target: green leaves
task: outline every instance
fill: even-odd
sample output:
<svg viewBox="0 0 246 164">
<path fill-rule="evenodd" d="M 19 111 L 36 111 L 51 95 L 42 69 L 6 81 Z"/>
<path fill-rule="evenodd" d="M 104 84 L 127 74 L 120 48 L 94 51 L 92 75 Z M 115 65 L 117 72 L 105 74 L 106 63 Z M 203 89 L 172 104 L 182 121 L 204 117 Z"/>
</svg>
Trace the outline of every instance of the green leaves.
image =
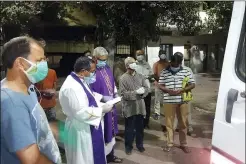
<svg viewBox="0 0 246 164">
<path fill-rule="evenodd" d="M 212 32 L 223 31 L 228 31 L 230 23 L 232 11 L 233 5 L 233 1 L 219 1 L 211 3 L 211 7 L 212 8 L 208 9 L 208 14 L 207 27 L 208 29 L 214 31 Z"/>
<path fill-rule="evenodd" d="M 1 21 L 1 25 L 11 24 L 12 25 L 23 25 L 27 24 L 30 19 L 34 16 L 42 12 L 42 7 L 43 3 L 41 2 L 37 2 L 33 1 L 29 2 L 15 1 L 1 1 L 0 4 L 0 12 L 1 18 L 0 16 Z"/>
</svg>

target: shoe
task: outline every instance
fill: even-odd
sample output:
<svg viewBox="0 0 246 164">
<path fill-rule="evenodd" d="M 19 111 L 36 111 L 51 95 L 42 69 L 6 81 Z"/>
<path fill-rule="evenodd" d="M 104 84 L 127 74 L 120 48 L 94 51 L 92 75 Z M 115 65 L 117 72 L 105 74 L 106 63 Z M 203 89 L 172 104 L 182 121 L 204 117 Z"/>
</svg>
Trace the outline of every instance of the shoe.
<svg viewBox="0 0 246 164">
<path fill-rule="evenodd" d="M 159 120 L 160 116 L 159 114 L 155 113 L 153 116 L 154 121 L 155 120 Z"/>
<path fill-rule="evenodd" d="M 165 146 L 163 149 L 163 151 L 168 152 L 170 152 L 171 151 L 173 147 L 169 146 Z"/>
<path fill-rule="evenodd" d="M 190 153 L 192 151 L 186 146 L 180 146 L 181 149 L 186 153 Z"/>
<path fill-rule="evenodd" d="M 138 147 L 139 152 L 143 153 L 145 150 L 145 148 L 143 147 L 139 148 Z"/>
<path fill-rule="evenodd" d="M 187 134 L 189 136 L 191 136 L 192 132 L 190 131 L 188 131 Z"/>
<path fill-rule="evenodd" d="M 106 161 L 108 162 L 106 163 L 122 163 L 123 161 L 124 160 L 115 156 L 111 159 Z"/>
<path fill-rule="evenodd" d="M 132 150 L 125 150 L 125 152 L 127 155 L 131 155 L 132 154 Z"/>
<path fill-rule="evenodd" d="M 145 129 L 150 129 L 149 125 L 145 125 L 144 128 Z"/>
</svg>

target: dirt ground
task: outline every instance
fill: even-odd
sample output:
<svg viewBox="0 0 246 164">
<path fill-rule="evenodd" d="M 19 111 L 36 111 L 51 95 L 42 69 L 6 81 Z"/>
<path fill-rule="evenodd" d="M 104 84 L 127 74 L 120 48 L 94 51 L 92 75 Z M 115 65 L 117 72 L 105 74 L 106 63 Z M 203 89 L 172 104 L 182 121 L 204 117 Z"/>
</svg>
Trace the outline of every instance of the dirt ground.
<svg viewBox="0 0 246 164">
<path fill-rule="evenodd" d="M 173 164 L 205 164 L 209 163 L 213 123 L 214 115 L 216 107 L 217 96 L 219 87 L 220 75 L 218 74 L 199 74 L 195 75 L 196 81 L 196 87 L 193 91 L 194 96 L 194 100 L 192 102 L 192 124 L 194 131 L 191 137 L 189 135 L 188 140 L 189 146 L 192 150 L 192 153 L 188 155 L 185 154 L 177 148 L 173 152 L 169 153 L 165 153 L 161 150 L 161 146 L 166 142 L 166 138 L 163 134 L 160 125 L 160 121 L 157 121 L 151 118 L 150 121 L 150 125 L 151 129 L 146 129 L 145 132 L 145 139 L 144 139 L 146 151 L 144 154 L 138 153 L 135 149 L 132 156 L 126 156 L 124 152 L 124 119 L 120 115 L 121 106 L 119 103 L 117 106 L 118 116 L 119 118 L 118 123 L 119 129 L 119 133 L 117 137 L 118 141 L 115 147 L 115 151 L 118 156 L 124 158 L 123 164 L 155 163 L 156 164 L 162 163 Z M 60 120 L 64 120 L 65 117 L 61 110 L 59 102 L 58 102 L 56 107 L 57 117 Z M 64 78 L 58 80 L 58 89 L 63 84 Z M 175 138 L 175 142 L 178 143 L 178 137 L 176 133 Z M 66 161 L 64 153 L 63 152 L 62 157 L 64 162 Z M 152 100 L 152 108 L 154 104 L 154 94 Z M 57 94 L 58 96 L 59 92 L 58 90 Z"/>
</svg>

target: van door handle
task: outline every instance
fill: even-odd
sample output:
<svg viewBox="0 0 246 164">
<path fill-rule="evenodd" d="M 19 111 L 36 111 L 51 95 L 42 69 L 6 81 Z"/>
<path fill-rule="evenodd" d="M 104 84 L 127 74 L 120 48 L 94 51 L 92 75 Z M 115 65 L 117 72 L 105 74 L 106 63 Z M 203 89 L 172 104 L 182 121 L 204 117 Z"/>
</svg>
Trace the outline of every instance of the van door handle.
<svg viewBox="0 0 246 164">
<path fill-rule="evenodd" d="M 228 93 L 227 100 L 226 113 L 225 118 L 227 123 L 231 123 L 232 112 L 234 103 L 236 100 L 237 102 L 238 94 L 239 91 L 231 88 Z"/>
<path fill-rule="evenodd" d="M 240 95 L 242 98 L 246 98 L 246 92 L 244 91 L 240 93 Z"/>
</svg>

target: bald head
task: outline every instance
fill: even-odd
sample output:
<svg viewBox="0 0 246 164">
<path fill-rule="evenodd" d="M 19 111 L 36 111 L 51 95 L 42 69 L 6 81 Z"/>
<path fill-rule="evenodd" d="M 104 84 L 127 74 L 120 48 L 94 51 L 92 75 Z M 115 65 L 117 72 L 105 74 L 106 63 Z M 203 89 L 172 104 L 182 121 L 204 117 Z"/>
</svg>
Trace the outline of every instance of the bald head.
<svg viewBox="0 0 246 164">
<path fill-rule="evenodd" d="M 139 55 L 144 55 L 145 54 L 144 50 L 137 50 L 136 53 L 137 57 Z"/>
<path fill-rule="evenodd" d="M 124 62 L 127 69 L 128 67 L 129 69 L 129 65 L 137 62 L 136 61 L 135 59 L 131 57 L 127 57 Z"/>
</svg>

